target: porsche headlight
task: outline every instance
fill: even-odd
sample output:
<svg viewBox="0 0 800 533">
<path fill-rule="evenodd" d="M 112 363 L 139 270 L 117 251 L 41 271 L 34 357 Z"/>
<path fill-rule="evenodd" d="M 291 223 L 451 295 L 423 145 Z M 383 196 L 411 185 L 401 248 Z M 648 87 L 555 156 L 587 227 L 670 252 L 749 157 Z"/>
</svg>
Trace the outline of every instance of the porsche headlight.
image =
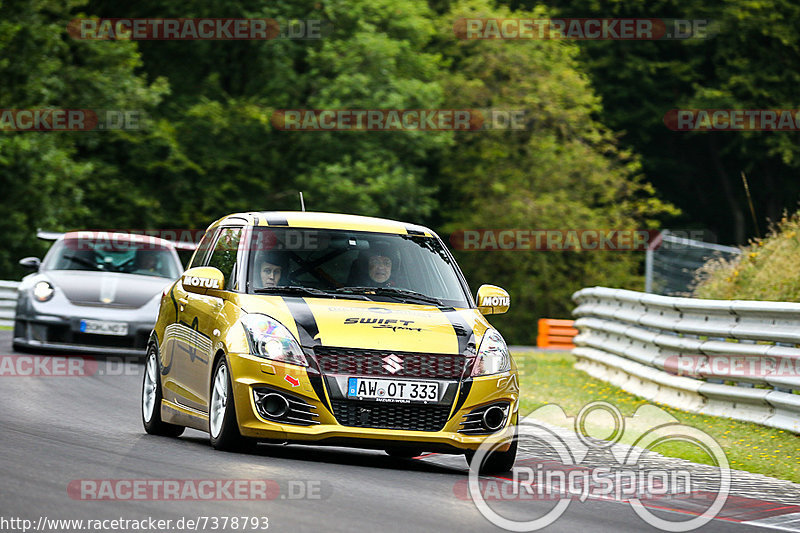
<svg viewBox="0 0 800 533">
<path fill-rule="evenodd" d="M 54 288 L 49 282 L 45 281 L 40 281 L 35 284 L 32 291 L 33 295 L 37 301 L 41 302 L 45 302 L 51 299 L 54 293 Z"/>
<path fill-rule="evenodd" d="M 277 321 L 266 315 L 258 314 L 249 314 L 242 321 L 250 347 L 251 354 L 276 361 L 304 366 L 309 366 L 298 342 L 287 328 Z"/>
<path fill-rule="evenodd" d="M 472 372 L 472 376 L 488 375 L 503 372 L 510 370 L 511 360 L 506 343 L 500 334 L 497 330 L 490 329 L 484 334 Z"/>
</svg>

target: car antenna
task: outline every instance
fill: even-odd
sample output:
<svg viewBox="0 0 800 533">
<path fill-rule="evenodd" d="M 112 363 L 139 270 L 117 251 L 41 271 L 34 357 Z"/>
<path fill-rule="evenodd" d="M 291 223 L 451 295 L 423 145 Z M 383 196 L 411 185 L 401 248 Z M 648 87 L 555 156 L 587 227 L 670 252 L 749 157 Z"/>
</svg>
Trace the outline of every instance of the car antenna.
<svg viewBox="0 0 800 533">
<path fill-rule="evenodd" d="M 302 191 L 299 191 L 299 196 L 301 205 L 301 209 L 304 213 L 306 211 L 304 202 L 303 193 Z"/>
</svg>

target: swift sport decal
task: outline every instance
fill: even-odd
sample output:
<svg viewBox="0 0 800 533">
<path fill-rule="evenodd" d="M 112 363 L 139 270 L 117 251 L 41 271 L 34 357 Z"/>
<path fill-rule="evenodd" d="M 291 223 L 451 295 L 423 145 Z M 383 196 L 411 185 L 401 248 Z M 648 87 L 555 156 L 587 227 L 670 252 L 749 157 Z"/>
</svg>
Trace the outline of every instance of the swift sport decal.
<svg viewBox="0 0 800 533">
<path fill-rule="evenodd" d="M 355 317 L 348 317 L 343 322 L 345 325 L 360 324 L 372 325 L 373 328 L 384 329 L 390 329 L 393 331 L 402 330 L 417 331 L 421 332 L 424 329 L 418 327 L 409 326 L 416 321 L 410 320 L 386 319 Z"/>
</svg>

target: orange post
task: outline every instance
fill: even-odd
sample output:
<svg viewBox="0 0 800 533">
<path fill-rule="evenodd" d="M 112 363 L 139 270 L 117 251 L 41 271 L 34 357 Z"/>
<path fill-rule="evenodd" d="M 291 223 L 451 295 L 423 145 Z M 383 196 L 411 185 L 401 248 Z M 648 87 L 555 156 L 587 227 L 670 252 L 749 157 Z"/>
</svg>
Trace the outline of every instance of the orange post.
<svg viewBox="0 0 800 533">
<path fill-rule="evenodd" d="M 538 327 L 537 346 L 541 348 L 568 349 L 574 348 L 573 339 L 578 333 L 577 329 L 574 329 L 574 320 L 552 319 L 543 318 L 538 320 Z"/>
</svg>

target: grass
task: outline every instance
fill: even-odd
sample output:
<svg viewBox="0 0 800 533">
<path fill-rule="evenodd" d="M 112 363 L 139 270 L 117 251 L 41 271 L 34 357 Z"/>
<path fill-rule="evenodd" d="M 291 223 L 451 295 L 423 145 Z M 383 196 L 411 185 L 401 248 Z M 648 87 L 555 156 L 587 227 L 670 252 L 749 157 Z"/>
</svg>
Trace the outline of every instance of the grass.
<svg viewBox="0 0 800 533">
<path fill-rule="evenodd" d="M 0 325 L 0 330 L 11 330 L 14 328 L 11 326 Z"/>
<path fill-rule="evenodd" d="M 596 379 L 573 367 L 574 357 L 568 352 L 536 352 L 514 355 L 520 374 L 521 398 L 521 415 L 526 415 L 543 406 L 553 404 L 561 407 L 569 417 L 575 417 L 585 405 L 597 401 L 605 401 L 615 405 L 625 417 L 631 416 L 642 405 L 655 405 L 684 424 L 701 430 L 716 440 L 725 452 L 731 468 L 770 476 L 800 483 L 800 436 L 784 431 L 741 421 L 686 412 L 640 398 L 612 385 Z M 716 464 L 695 446 L 675 443 L 669 443 L 652 449 L 666 456 L 676 457 L 706 464 Z M 586 433 L 597 438 L 608 437 L 613 431 L 613 417 L 604 415 L 602 411 L 595 411 L 587 418 Z M 536 418 L 572 429 L 574 422 L 558 419 L 552 406 L 537 412 Z M 645 429 L 654 425 L 658 416 L 651 414 L 637 424 Z"/>
<path fill-rule="evenodd" d="M 800 301 L 800 254 L 800 211 L 789 217 L 785 216 L 771 227 L 769 234 L 763 239 L 755 239 L 748 246 L 742 247 L 742 255 L 729 260 L 723 258 L 713 259 L 706 263 L 695 275 L 697 285 L 694 295 L 701 298 L 758 300 L 795 302 Z"/>
</svg>

